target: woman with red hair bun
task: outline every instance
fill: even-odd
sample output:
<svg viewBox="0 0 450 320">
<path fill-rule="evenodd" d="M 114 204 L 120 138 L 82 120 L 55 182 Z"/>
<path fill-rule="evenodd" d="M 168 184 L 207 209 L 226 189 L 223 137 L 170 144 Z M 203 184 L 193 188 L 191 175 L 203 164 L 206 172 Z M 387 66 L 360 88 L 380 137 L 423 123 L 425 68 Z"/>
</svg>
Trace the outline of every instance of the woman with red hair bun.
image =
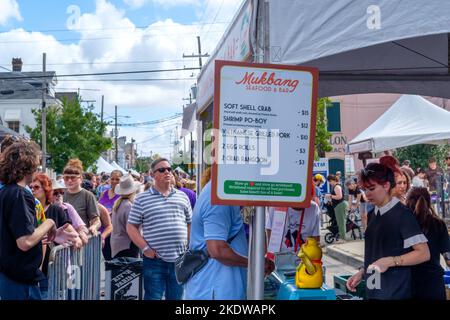
<svg viewBox="0 0 450 320">
<path fill-rule="evenodd" d="M 390 168 L 394 172 L 395 182 L 395 188 L 392 189 L 392 196 L 398 198 L 402 204 L 406 205 L 406 195 L 410 188 L 410 179 L 408 174 L 402 170 L 397 159 L 391 156 L 385 156 L 380 158 L 380 163 Z"/>
<path fill-rule="evenodd" d="M 53 200 L 53 193 L 51 180 L 45 173 L 40 173 L 33 176 L 33 180 L 30 186 L 33 193 L 34 197 L 38 199 L 44 208 L 46 218 L 51 219 L 55 222 L 56 228 L 59 228 L 65 226 L 65 230 L 74 235 L 74 240 L 69 243 L 78 248 L 82 246 L 82 242 L 74 228 L 70 225 L 71 221 L 65 211 L 57 204 L 52 204 Z M 44 249 L 44 259 L 40 270 L 47 276 L 48 266 L 51 248 L 49 248 L 48 243 Z M 48 282 L 46 278 L 39 283 L 39 285 L 41 292 L 42 300 L 46 300 L 48 289 Z"/>
<path fill-rule="evenodd" d="M 368 201 L 375 206 L 368 214 L 368 222 L 365 234 L 365 247 L 364 266 L 347 281 L 347 288 L 352 291 L 356 291 L 356 286 L 361 282 L 362 278 L 366 278 L 366 294 L 368 299 L 375 300 L 395 300 L 412 298 L 413 291 L 411 266 L 430 260 L 430 253 L 427 243 L 427 239 L 424 235 L 412 211 L 401 203 L 399 199 L 393 196 L 393 191 L 396 185 L 394 174 L 400 170 L 394 157 L 388 156 L 380 159 L 380 163 L 370 163 L 359 173 L 359 183 L 365 190 Z"/>
</svg>

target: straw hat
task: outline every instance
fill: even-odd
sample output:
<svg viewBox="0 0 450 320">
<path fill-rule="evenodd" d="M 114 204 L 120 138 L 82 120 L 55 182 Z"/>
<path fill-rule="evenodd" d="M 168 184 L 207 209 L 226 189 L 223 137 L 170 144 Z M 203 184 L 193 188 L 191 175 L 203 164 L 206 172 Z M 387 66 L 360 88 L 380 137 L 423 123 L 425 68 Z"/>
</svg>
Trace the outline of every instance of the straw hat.
<svg viewBox="0 0 450 320">
<path fill-rule="evenodd" d="M 55 179 L 52 179 L 52 190 L 61 189 L 67 189 L 67 187 L 63 184 L 59 182 Z"/>
<path fill-rule="evenodd" d="M 124 176 L 120 178 L 120 182 L 119 185 L 117 185 L 115 189 L 115 193 L 119 195 L 128 195 L 133 193 L 137 191 L 142 183 L 135 181 L 132 175 L 128 174 Z"/>
</svg>

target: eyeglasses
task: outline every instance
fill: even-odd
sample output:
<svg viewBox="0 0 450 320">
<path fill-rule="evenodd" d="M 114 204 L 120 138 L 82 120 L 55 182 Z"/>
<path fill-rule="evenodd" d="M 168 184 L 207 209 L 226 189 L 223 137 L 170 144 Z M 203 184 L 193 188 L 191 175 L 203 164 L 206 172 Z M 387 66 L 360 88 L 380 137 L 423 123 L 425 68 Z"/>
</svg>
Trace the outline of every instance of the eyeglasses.
<svg viewBox="0 0 450 320">
<path fill-rule="evenodd" d="M 38 185 L 30 185 L 30 188 L 33 190 L 38 190 L 42 188 Z"/>
<path fill-rule="evenodd" d="M 52 195 L 56 197 L 60 195 L 64 195 L 64 191 L 54 191 L 53 193 L 54 194 Z"/>
<path fill-rule="evenodd" d="M 172 168 L 168 167 L 164 167 L 166 168 L 160 168 L 155 170 L 155 172 L 158 171 L 156 172 L 165 173 L 167 170 L 169 173 L 172 172 Z"/>
<path fill-rule="evenodd" d="M 81 176 L 77 175 L 64 175 L 64 177 L 63 177 L 65 181 L 70 180 L 75 180 Z"/>
<path fill-rule="evenodd" d="M 375 171 L 370 169 L 362 169 L 361 171 L 362 175 L 366 176 L 366 177 L 371 174 L 375 173 Z"/>
</svg>

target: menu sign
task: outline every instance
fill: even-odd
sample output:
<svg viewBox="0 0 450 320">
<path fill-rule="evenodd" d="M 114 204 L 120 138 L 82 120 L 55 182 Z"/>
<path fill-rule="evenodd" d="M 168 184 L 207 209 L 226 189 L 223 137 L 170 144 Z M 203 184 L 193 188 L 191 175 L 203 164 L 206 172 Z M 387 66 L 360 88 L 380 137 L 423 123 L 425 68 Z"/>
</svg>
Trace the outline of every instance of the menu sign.
<svg viewBox="0 0 450 320">
<path fill-rule="evenodd" d="M 215 136 L 212 184 L 212 204 L 272 206 L 298 206 L 309 207 L 312 194 L 311 190 L 315 132 L 318 70 L 313 68 L 267 64 L 259 64 L 225 61 L 216 61 L 215 68 L 214 119 Z"/>
</svg>

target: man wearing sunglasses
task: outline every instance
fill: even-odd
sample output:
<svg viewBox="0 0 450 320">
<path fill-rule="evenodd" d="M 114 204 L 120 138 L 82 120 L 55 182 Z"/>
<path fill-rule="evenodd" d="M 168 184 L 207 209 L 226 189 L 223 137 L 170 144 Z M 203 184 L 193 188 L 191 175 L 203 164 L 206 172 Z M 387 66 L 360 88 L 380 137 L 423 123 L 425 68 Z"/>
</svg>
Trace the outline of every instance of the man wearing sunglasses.
<svg viewBox="0 0 450 320">
<path fill-rule="evenodd" d="M 177 283 L 175 276 L 175 261 L 186 249 L 189 241 L 190 227 L 192 216 L 192 209 L 188 198 L 185 193 L 174 188 L 172 182 L 173 176 L 171 166 L 168 160 L 160 157 L 151 164 L 151 176 L 154 180 L 154 186 L 147 191 L 137 195 L 128 218 L 127 232 L 133 243 L 141 249 L 144 256 L 143 267 L 144 287 L 145 291 L 144 300 L 161 300 L 164 293 L 166 300 L 180 300 L 183 293 L 183 287 Z M 140 231 L 141 227 L 143 236 Z"/>
</svg>

